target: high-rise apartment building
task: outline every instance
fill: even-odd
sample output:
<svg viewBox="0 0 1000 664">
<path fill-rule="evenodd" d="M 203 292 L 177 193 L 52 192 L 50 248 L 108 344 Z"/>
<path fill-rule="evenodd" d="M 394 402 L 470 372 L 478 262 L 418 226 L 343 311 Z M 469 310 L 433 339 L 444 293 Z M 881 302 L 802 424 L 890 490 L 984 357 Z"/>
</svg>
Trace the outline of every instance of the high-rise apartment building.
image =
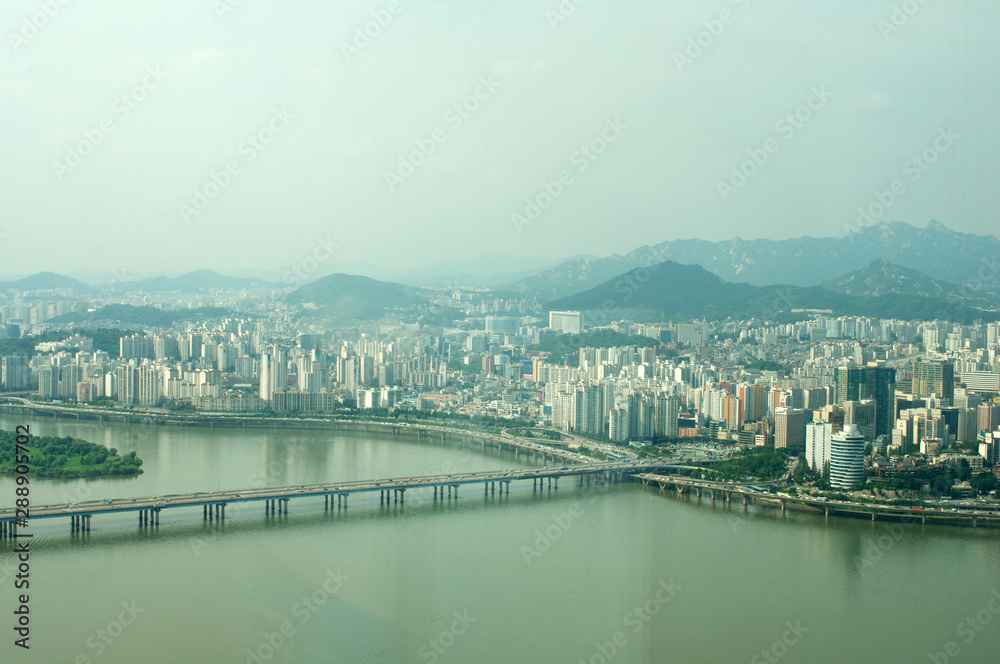
<svg viewBox="0 0 1000 664">
<path fill-rule="evenodd" d="M 826 463 L 830 462 L 831 456 L 831 445 L 833 433 L 832 424 L 824 422 L 814 422 L 806 426 L 805 447 L 805 453 L 808 466 L 812 469 L 822 472 Z"/>
<path fill-rule="evenodd" d="M 1000 428 L 1000 404 L 989 403 L 979 405 L 977 411 L 977 427 L 978 431 L 992 432 Z"/>
<path fill-rule="evenodd" d="M 602 435 L 605 431 L 604 408 L 604 391 L 601 385 L 595 384 L 578 385 L 575 392 L 575 431 L 597 435 Z"/>
<path fill-rule="evenodd" d="M 29 372 L 27 357 L 23 355 L 7 355 L 2 357 L 2 366 L 0 366 L 0 381 L 6 390 L 23 390 L 28 386 Z"/>
<path fill-rule="evenodd" d="M 661 394 L 656 397 L 655 408 L 655 416 L 654 435 L 670 438 L 676 438 L 679 434 L 680 399 L 676 396 L 669 396 Z"/>
<path fill-rule="evenodd" d="M 799 448 L 804 447 L 806 441 L 805 436 L 805 410 L 787 407 L 777 407 L 774 412 L 775 425 L 774 444 L 775 448 Z"/>
</svg>

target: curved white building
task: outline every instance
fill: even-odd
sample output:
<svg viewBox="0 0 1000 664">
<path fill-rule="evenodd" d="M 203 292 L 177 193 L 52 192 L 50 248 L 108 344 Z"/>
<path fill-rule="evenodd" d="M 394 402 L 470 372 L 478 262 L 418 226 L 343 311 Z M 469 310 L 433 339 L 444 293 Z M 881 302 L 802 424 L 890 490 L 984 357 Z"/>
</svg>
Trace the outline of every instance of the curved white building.
<svg viewBox="0 0 1000 664">
<path fill-rule="evenodd" d="M 831 441 L 830 462 L 830 484 L 835 488 L 847 489 L 858 483 L 862 482 L 864 478 L 865 441 L 857 426 L 853 424 L 845 424 L 843 431 L 833 434 Z"/>
</svg>

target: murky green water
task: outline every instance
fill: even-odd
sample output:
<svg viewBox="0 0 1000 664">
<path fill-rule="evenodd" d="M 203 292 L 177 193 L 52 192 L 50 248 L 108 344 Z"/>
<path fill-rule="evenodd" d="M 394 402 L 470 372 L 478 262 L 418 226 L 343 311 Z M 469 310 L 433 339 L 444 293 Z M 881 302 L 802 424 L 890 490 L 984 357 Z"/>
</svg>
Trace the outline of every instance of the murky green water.
<svg viewBox="0 0 1000 664">
<path fill-rule="evenodd" d="M 465 487 L 459 501 L 433 503 L 429 491 L 408 491 L 406 507 L 379 508 L 378 500 L 352 495 L 349 510 L 325 513 L 322 500 L 292 500 L 288 518 L 266 519 L 262 505 L 228 509 L 225 525 L 202 523 L 200 511 L 163 511 L 158 532 L 140 532 L 132 517 L 95 517 L 88 541 L 72 540 L 62 520 L 36 522 L 31 563 L 31 651 L 13 647 L 14 597 L 10 547 L 0 547 L 0 661 L 7 662 L 517 662 L 768 662 L 927 662 L 950 646 L 953 662 L 996 662 L 1000 654 L 1000 615 L 991 611 L 992 590 L 1000 590 L 1000 533 L 823 518 L 674 497 L 635 485 L 534 492 L 526 482 L 501 499 Z M 34 503 L 140 495 L 515 467 L 514 457 L 410 438 L 311 431 L 190 429 L 85 424 L 47 420 L 32 427 L 37 434 L 74 435 L 141 455 L 146 472 L 140 478 L 75 482 L 35 481 Z M 12 505 L 14 484 L 0 478 L 0 505 Z"/>
</svg>

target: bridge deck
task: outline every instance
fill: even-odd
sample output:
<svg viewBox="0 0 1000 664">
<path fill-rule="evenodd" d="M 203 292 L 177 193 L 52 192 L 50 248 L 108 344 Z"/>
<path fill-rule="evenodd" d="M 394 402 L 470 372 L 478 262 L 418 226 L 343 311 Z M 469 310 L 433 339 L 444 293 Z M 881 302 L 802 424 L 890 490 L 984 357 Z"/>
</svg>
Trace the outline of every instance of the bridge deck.
<svg viewBox="0 0 1000 664">
<path fill-rule="evenodd" d="M 176 494 L 134 499 L 114 499 L 109 503 L 102 500 L 30 507 L 30 519 L 128 512 L 258 501 L 410 489 L 425 487 L 438 487 L 584 475 L 612 472 L 628 472 L 680 466 L 650 462 L 614 462 L 572 466 L 523 468 L 500 472 L 494 471 L 471 473 L 368 480 L 281 487 Z M 0 521 L 13 521 L 16 516 L 15 508 L 0 509 Z"/>
</svg>

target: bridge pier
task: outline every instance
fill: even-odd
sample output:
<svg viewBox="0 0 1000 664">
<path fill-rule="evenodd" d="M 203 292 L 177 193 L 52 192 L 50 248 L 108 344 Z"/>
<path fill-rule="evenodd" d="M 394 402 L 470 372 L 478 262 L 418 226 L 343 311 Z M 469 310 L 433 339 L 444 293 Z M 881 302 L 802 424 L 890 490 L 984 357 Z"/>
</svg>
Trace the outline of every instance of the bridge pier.
<svg viewBox="0 0 1000 664">
<path fill-rule="evenodd" d="M 872 519 L 871 519 L 873 522 L 876 521 L 877 515 L 877 510 L 873 509 L 872 512 Z"/>
</svg>

